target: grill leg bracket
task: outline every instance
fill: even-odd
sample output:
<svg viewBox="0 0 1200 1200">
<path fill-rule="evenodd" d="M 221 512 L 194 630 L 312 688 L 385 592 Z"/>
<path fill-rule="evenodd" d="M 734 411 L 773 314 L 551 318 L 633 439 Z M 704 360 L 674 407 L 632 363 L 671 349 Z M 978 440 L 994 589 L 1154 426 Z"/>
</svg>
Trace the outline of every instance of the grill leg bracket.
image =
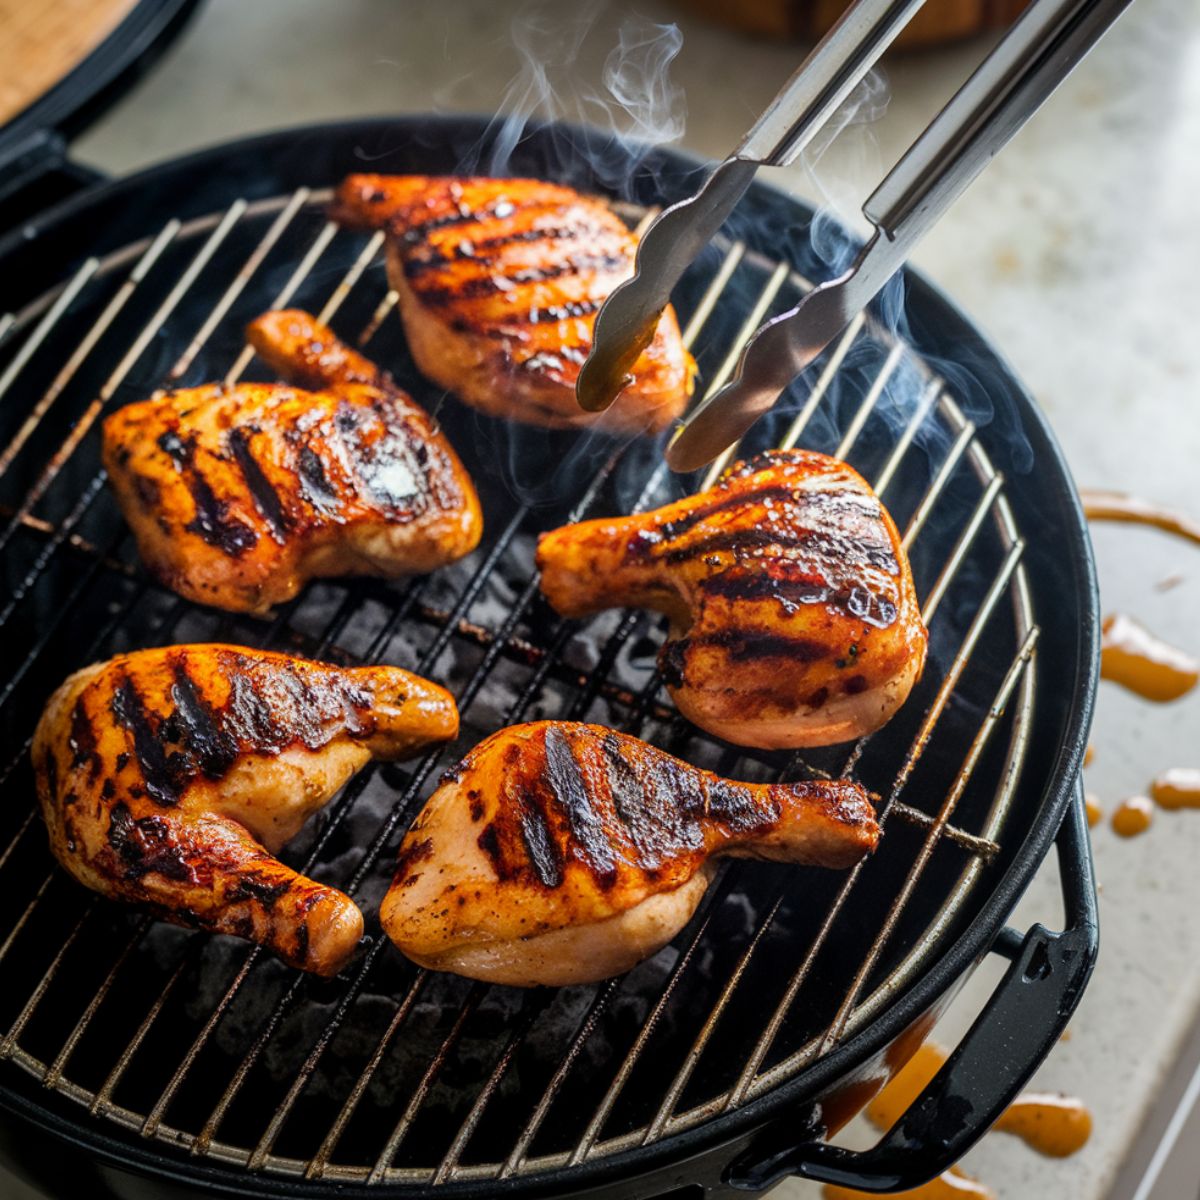
<svg viewBox="0 0 1200 1200">
<path fill-rule="evenodd" d="M 914 1188 L 949 1169 L 983 1136 L 1018 1094 L 1057 1041 L 1076 1008 L 1098 954 L 1097 900 L 1081 781 L 1056 839 L 1066 917 L 1064 931 L 1055 932 L 1035 923 L 1014 946 L 1011 931 L 1003 931 L 995 949 L 1012 962 L 985 1007 L 943 1067 L 892 1129 L 871 1150 L 853 1151 L 817 1140 L 766 1152 L 756 1150 L 734 1162 L 724 1182 L 735 1191 L 764 1192 L 790 1175 L 880 1193 Z"/>
</svg>

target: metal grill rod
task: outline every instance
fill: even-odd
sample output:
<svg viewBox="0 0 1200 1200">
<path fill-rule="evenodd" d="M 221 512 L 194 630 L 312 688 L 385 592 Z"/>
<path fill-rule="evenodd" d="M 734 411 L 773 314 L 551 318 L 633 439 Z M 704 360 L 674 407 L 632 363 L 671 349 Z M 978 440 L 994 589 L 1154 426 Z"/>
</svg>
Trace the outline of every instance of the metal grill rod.
<svg viewBox="0 0 1200 1200">
<path fill-rule="evenodd" d="M 819 1055 L 827 1054 L 841 1037 L 856 1000 L 894 932 L 900 917 L 925 869 L 940 838 L 945 825 L 961 798 L 989 741 L 1018 681 L 1034 654 L 1039 631 L 1036 626 L 1030 630 L 1006 674 L 984 721 L 973 740 L 965 760 L 935 819 L 899 892 L 822 1041 Z"/>
<path fill-rule="evenodd" d="M 641 1052 L 645 1042 L 638 1041 L 621 1067 L 601 1106 L 606 1117 L 633 1068 L 634 1063 L 633 1059 Z M 595 1141 L 603 1124 L 594 1121 L 575 1148 L 568 1162 L 575 1163 L 586 1160 L 595 1148 Z M 692 1068 L 689 1064 L 690 1059 L 685 1061 L 684 1065 L 667 1094 L 673 1097 L 681 1093 Z M 978 531 L 980 523 L 973 518 L 960 538 L 956 549 L 968 545 Z M 741 978 L 741 970 L 739 969 L 726 989 L 718 999 L 716 1007 L 722 1010 L 732 996 L 732 989 Z M 697 1060 L 711 1028 L 706 1025 L 701 1031 L 697 1041 L 693 1043 L 692 1052 L 695 1052 Z M 919 756 L 932 732 L 932 724 L 914 743 L 913 751 Z M 943 571 L 942 576 L 952 575 L 962 560 L 962 555 L 952 554 L 947 566 Z M 976 514 L 986 514 L 991 502 L 988 497 L 976 507 Z M 771 909 L 759 932 L 763 932 L 781 901 L 782 895 Z M 887 815 L 887 802 L 879 810 L 880 825 L 884 825 Z M 668 1114 L 662 1113 L 661 1125 L 665 1125 Z M 718 1012 L 709 1015 L 714 1025 Z M 751 942 L 752 947 L 758 945 L 758 935 Z M 856 874 L 861 864 L 854 869 Z"/>
<path fill-rule="evenodd" d="M 899 361 L 900 355 L 894 350 L 885 363 L 875 383 L 869 391 L 852 424 L 849 435 L 843 439 L 842 447 L 838 450 L 839 455 L 844 454 L 851 446 L 864 425 L 868 417 L 892 372 Z M 906 449 L 915 434 L 915 427 L 922 414 L 927 411 L 933 397 L 929 396 L 927 402 L 918 405 L 917 412 L 907 431 L 908 435 L 903 444 Z M 798 438 L 803 424 L 815 406 L 806 406 L 806 412 L 801 420 L 794 422 L 790 434 L 793 439 Z M 615 1092 L 606 1097 L 607 1104 L 602 1105 L 605 1110 L 605 1114 L 601 1115 L 597 1127 L 603 1123 L 604 1117 L 615 1098 Z M 628 637 L 628 628 L 630 623 L 628 618 L 613 640 L 623 640 L 623 635 Z M 625 1067 L 631 1068 L 640 1050 L 640 1045 L 631 1053 L 631 1057 L 626 1060 Z M 461 1146 L 466 1140 L 465 1134 L 469 1134 L 470 1129 L 465 1126 L 456 1140 L 456 1145 Z M 894 470 L 899 457 L 893 456 L 887 468 L 890 478 L 890 472 Z M 444 1159 L 439 1169 L 439 1175 L 445 1172 L 448 1166 L 447 1159 Z M 488 1087 L 493 1087 L 498 1077 L 494 1072 L 488 1083 Z M 839 349 L 842 355 L 848 348 L 849 342 L 847 339 Z M 647 1037 L 652 1021 L 643 1032 Z M 479 1119 L 476 1113 L 473 1118 L 468 1117 L 468 1122 Z M 502 1062 L 496 1069 L 501 1071 L 505 1068 Z M 623 1078 L 620 1078 L 620 1083 L 617 1087 L 617 1092 L 623 1084 Z M 451 1165 L 457 1155 L 451 1154 L 450 1161 Z M 980 511 L 986 512 L 986 503 Z"/>
<path fill-rule="evenodd" d="M 417 767 L 409 784 L 372 840 L 346 889 L 351 895 L 359 887 L 443 751 L 439 748 L 425 757 Z M 291 997 L 290 990 L 272 1014 L 259 1038 L 244 1059 L 195 1143 L 196 1152 L 205 1152 L 243 1079 L 264 1048 Z M 479 691 L 499 657 L 499 649 L 507 640 L 537 593 L 536 576 L 525 588 L 497 637 L 458 698 L 459 709 L 466 709 Z M 486 580 L 527 514 L 527 506 L 520 506 L 488 559 L 480 568 L 471 585 L 456 606 L 455 619 L 462 615 Z M 571 519 L 577 521 L 593 502 L 617 462 L 615 455 L 609 459 L 576 507 Z M 452 637 L 453 624 L 447 624 L 418 664 L 418 673 L 429 668 Z M 378 941 L 368 952 L 350 989 L 349 1001 L 356 996 L 383 945 Z M 318 1054 L 336 1031 L 339 1023 L 331 1022 L 318 1049 Z"/>
<path fill-rule="evenodd" d="M 191 1046 L 146 1120 L 142 1132 L 148 1137 L 155 1132 L 168 1106 L 213 1029 L 240 988 L 259 955 L 260 947 L 255 947 L 248 955 L 241 969 Z M 368 769 L 356 779 L 357 790 L 347 789 L 347 795 L 327 823 L 302 870 L 309 869 L 350 808 L 350 803 L 365 787 L 371 773 Z M 467 590 L 456 606 L 456 615 L 462 615 L 491 569 L 492 560 L 499 555 L 515 533 L 519 521 L 515 516 L 492 552 L 478 570 Z M 302 261 L 306 271 L 310 271 L 336 230 L 336 226 L 327 222 Z M 281 290 L 270 307 L 276 309 L 286 305 L 304 281 L 298 267 Z M 298 980 L 294 982 L 268 1021 L 268 1028 L 272 1030 L 298 991 Z M 334 295 L 323 310 L 323 318 L 328 320 L 349 291 L 336 289 Z M 243 352 L 226 378 L 234 383 L 252 356 Z M 449 638 L 449 632 L 435 643 L 436 651 L 425 656 L 432 663 Z M 361 255 L 348 274 L 355 280 L 362 274 Z M 233 1094 L 228 1088 L 218 1113 L 213 1115 L 219 1119 Z M 397 610 L 392 620 L 398 622 L 404 610 Z M 197 1151 L 202 1153 L 208 1142 L 200 1142 Z M 385 641 L 379 643 L 378 653 L 387 647 Z M 235 1082 L 245 1075 L 240 1068 Z M 429 669 L 427 664 L 418 668 L 418 672 Z M 212 1118 L 208 1124 L 215 1130 Z"/>
<path fill-rule="evenodd" d="M 224 317 L 235 302 L 308 198 L 309 189 L 302 187 L 294 192 L 243 264 L 226 290 L 213 307 L 196 334 L 167 374 L 167 380 L 172 383 L 181 379 Z"/>
<path fill-rule="evenodd" d="M 4 395 L 56 324 L 94 275 L 99 266 L 99 259 L 88 258 L 67 285 L 0 376 L 0 398 Z M 54 385 L 46 397 L 37 405 L 0 456 L 0 477 L 4 474 L 26 440 L 38 423 L 42 414 L 52 401 Z"/>
<path fill-rule="evenodd" d="M 664 992 L 660 995 L 658 1004 L 622 1065 L 617 1076 L 601 1104 L 581 1142 L 567 1161 L 573 1163 L 586 1157 L 644 1047 L 655 1024 L 655 1017 L 671 992 L 677 977 L 674 973 Z M 869 390 L 852 422 L 849 436 L 844 438 L 838 453 L 842 456 L 849 450 L 874 406 L 886 383 L 899 361 L 900 355 L 894 351 L 886 361 L 875 382 Z M 452 1167 L 479 1118 L 482 1106 L 477 1104 L 457 1136 L 449 1154 L 443 1160 L 438 1170 L 438 1177 L 444 1177 L 447 1171 Z M 717 1011 L 710 1015 L 710 1020 L 714 1025 L 719 1012 L 731 996 L 751 953 L 768 926 L 783 896 L 782 892 L 766 921 L 761 925 L 733 980 L 723 992 Z M 927 409 L 927 405 L 919 404 L 907 432 L 908 436 L 904 443 L 907 447 L 915 433 L 915 425 Z M 484 1089 L 490 1093 L 498 1082 L 498 1074 L 505 1070 L 506 1060 L 500 1060 Z M 677 1096 L 686 1082 L 691 1068 L 685 1068 L 686 1074 L 678 1077 L 671 1096 Z M 684 965 L 704 932 L 702 926 L 684 954 Z M 793 425 L 789 435 L 794 439 L 799 438 L 804 423 L 798 419 Z M 628 618 L 614 639 L 610 639 L 609 649 L 614 640 L 628 635 L 626 627 L 629 623 Z M 669 1114 L 670 1108 L 659 1112 L 663 1122 Z M 963 540 L 973 539 L 975 530 L 971 530 Z M 986 513 L 988 504 L 980 505 L 980 513 Z M 806 405 L 805 421 L 813 409 Z M 890 469 L 894 470 L 896 459 L 889 462 Z M 698 1059 L 699 1049 L 694 1045 L 693 1049 Z M 525 1140 L 526 1144 L 533 1139 L 530 1133 Z M 657 687 L 657 680 L 651 680 L 653 687 Z M 654 1135 L 648 1132 L 645 1141 Z M 702 1042 L 708 1040 L 702 1032 Z M 602 673 L 599 665 L 596 673 Z M 683 967 L 677 966 L 677 972 Z"/>
<path fill-rule="evenodd" d="M 684 346 L 690 346 L 714 308 L 720 293 L 744 254 L 745 246 L 737 242 L 731 247 L 701 300 L 697 311 L 702 317 L 693 316 L 684 335 Z M 560 623 L 558 636 L 516 704 L 513 717 L 518 720 L 541 689 L 546 671 L 564 645 L 570 633 L 570 625 Z M 326 1160 L 319 1155 L 330 1153 L 366 1087 L 353 1089 L 316 1157 L 309 1162 L 305 1172 L 311 1177 L 324 1173 Z M 252 1155 L 252 1163 L 263 1163 L 288 1112 L 302 1089 L 294 1084 L 273 1117 Z M 328 1029 L 310 1055 L 296 1082 L 304 1084 L 348 1010 L 348 1003 L 357 993 L 356 987 L 336 1014 Z M 385 1048 L 401 1025 L 393 1021 L 373 1054 L 368 1068 L 373 1071 L 382 1057 Z M 522 615 L 538 589 L 536 574 L 529 582 L 514 607 Z M 408 1125 L 402 1121 L 389 1141 L 391 1151 L 382 1155 L 377 1166 L 393 1156 Z M 424 981 L 424 970 L 418 972 L 410 988 L 410 997 Z M 764 301 L 760 299 L 759 305 L 764 311 L 779 288 L 775 285 Z M 578 520 L 586 506 L 579 504 L 569 520 Z M 598 669 L 592 673 L 591 680 L 597 680 L 607 672 Z M 590 703 L 590 696 L 582 705 L 576 704 L 583 712 Z M 464 1145 L 471 1130 L 463 1130 L 461 1135 Z M 407 997 L 400 1007 L 407 1009 L 409 1005 Z M 608 647 L 601 655 L 601 664 L 608 651 Z M 478 1111 L 481 1115 L 484 1107 L 480 1104 Z M 497 636 L 497 643 L 505 639 Z"/>
<path fill-rule="evenodd" d="M 31 512 L 43 496 L 125 378 L 144 352 L 152 339 L 189 289 L 244 212 L 246 203 L 239 199 L 230 208 L 202 246 L 167 297 L 141 332 L 87 409 L 75 424 L 22 502 L 17 514 L 0 535 L 0 550 L 6 545 L 19 525 L 19 518 Z M 179 232 L 179 221 L 168 222 L 172 238 Z M 27 591 L 34 581 L 27 579 L 24 586 Z M 74 526 L 65 527 L 65 533 L 73 532 Z M 103 481 L 104 475 L 102 470 L 96 478 Z"/>
<path fill-rule="evenodd" d="M 172 377 L 178 377 L 183 371 L 194 356 L 201 349 L 216 326 L 217 322 L 209 320 L 205 324 L 199 334 L 192 341 L 172 371 Z M 260 265 L 270 248 L 281 234 L 286 223 L 277 218 L 255 250 L 247 261 L 248 265 L 256 269 Z M 232 303 L 253 274 L 253 269 L 248 269 L 244 266 L 237 278 L 217 304 L 225 312 Z M 68 1036 L 67 1045 L 72 1048 L 77 1042 L 87 1024 L 95 1012 L 97 1005 L 85 1010 L 84 1016 Z M 51 966 L 39 985 L 40 992 L 44 992 L 56 971 L 61 959 L 61 955 Z M 288 222 L 298 209 L 299 205 L 294 196 L 292 203 L 286 206 L 280 216 L 286 217 Z M 137 265 L 141 270 L 141 276 L 144 277 L 145 269 L 152 260 L 150 250 Z M 101 992 L 106 994 L 115 977 L 111 971 L 109 976 L 101 986 Z M 0 1046 L 0 1057 L 5 1057 L 5 1050 L 11 1054 L 12 1041 L 8 1041 L 4 1046 Z M 161 236 L 151 247 L 152 252 L 157 245 L 161 251 L 161 244 L 165 246 L 166 240 Z M 176 614 L 184 609 L 184 602 L 177 600 L 175 606 Z M 69 603 L 62 608 L 64 614 L 71 609 L 73 604 Z M 301 202 L 307 192 L 301 188 L 300 198 Z M 327 310 L 331 312 L 336 305 L 326 305 Z M 276 624 L 285 617 L 285 613 L 281 613 L 280 618 L 277 618 Z M 35 652 L 27 661 L 31 661 L 37 657 Z M 110 1076 L 110 1082 L 115 1084 L 116 1080 Z M 76 926 L 76 934 L 83 922 Z M 103 475 L 99 480 L 94 482 L 103 483 Z M 124 953 L 118 961 L 124 961 Z M 78 598 L 73 593 L 72 600 Z M 354 277 L 361 273 L 361 268 Z M 60 1051 L 59 1059 L 63 1057 Z"/>
<path fill-rule="evenodd" d="M 925 749 L 941 716 L 994 609 L 1020 559 L 1023 544 L 1018 541 L 1008 555 L 980 604 L 961 646 L 879 811 L 880 823 L 885 819 L 891 804 L 903 789 Z M 743 1103 L 765 1056 L 773 1043 L 800 989 L 863 871 L 859 862 L 847 875 L 813 943 L 797 971 L 793 976 L 730 1094 L 725 1107 L 727 1111 Z"/>
<path fill-rule="evenodd" d="M 269 307 L 276 310 L 286 306 L 309 275 L 319 258 L 337 233 L 338 227 L 334 222 L 327 221 L 294 270 L 291 276 Z M 253 358 L 255 352 L 251 346 L 245 345 L 225 378 L 226 385 L 231 385 L 239 379 Z"/>
<path fill-rule="evenodd" d="M 970 836 L 969 834 L 968 836 Z"/>
<path fill-rule="evenodd" d="M 642 1144 L 647 1144 L 661 1137 L 689 1080 L 758 947 L 769 930 L 789 890 L 788 882 L 784 881 L 776 893 L 766 915 L 743 951 L 734 970 L 708 1015 L 664 1097 L 642 1140 Z M 925 419 L 933 396 L 937 394 L 940 385 L 934 383 L 927 386 L 908 423 L 894 452 L 873 484 L 876 494 L 882 497 L 904 452 L 912 442 L 918 427 Z M 845 436 L 835 456 L 843 459 L 849 451 L 900 357 L 893 353 L 868 393 L 867 397 L 850 426 L 856 436 Z M 932 824 L 934 819 L 894 799 L 892 813 L 912 819 L 919 817 Z M 998 847 L 981 839 L 972 839 L 994 850 Z M 796 428 L 794 441 L 801 431 Z M 979 853 L 974 845 L 967 847 Z M 943 830 L 951 827 L 943 822 Z M 860 746 L 866 739 L 859 739 Z"/>
</svg>

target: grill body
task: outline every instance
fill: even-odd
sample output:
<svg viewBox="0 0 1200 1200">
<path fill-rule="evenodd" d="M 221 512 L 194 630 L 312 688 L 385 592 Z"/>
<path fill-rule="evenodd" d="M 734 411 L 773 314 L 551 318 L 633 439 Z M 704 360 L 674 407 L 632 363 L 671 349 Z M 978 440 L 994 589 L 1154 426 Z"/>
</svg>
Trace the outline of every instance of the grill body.
<svg viewBox="0 0 1200 1200">
<path fill-rule="evenodd" d="M 933 668 L 901 718 L 868 745 L 798 760 L 740 754 L 680 726 L 645 662 L 662 630 L 634 613 L 581 632 L 552 625 L 529 580 L 528 549 L 537 528 L 676 495 L 649 449 L 495 427 L 449 401 L 438 411 L 480 485 L 489 526 L 479 561 L 425 588 L 330 583 L 264 628 L 183 606 L 145 584 L 103 492 L 86 419 L 175 377 L 187 384 L 254 367 L 239 355 L 239 322 L 282 299 L 330 309 L 335 329 L 371 333 L 369 349 L 429 406 L 442 401 L 408 369 L 373 243 L 327 230 L 315 194 L 354 170 L 452 174 L 487 162 L 495 131 L 478 119 L 422 117 L 292 131 L 195 155 L 79 195 L 0 242 L 0 310 L 16 314 L 0 350 L 16 384 L 1 399 L 3 516 L 10 526 L 0 710 L 7 787 L 18 799 L 0 832 L 2 874 L 22 916 L 0 951 L 15 986 L 0 1018 L 0 1094 L 6 1154 L 56 1195 L 85 1162 L 98 1195 L 136 1195 L 149 1174 L 158 1194 L 373 1195 L 437 1190 L 449 1195 L 691 1195 L 759 1191 L 789 1171 L 881 1186 L 918 1183 L 983 1132 L 998 1099 L 968 1068 L 996 1058 L 1010 1090 L 1033 1071 L 1073 1007 L 1096 950 L 1088 852 L 1076 792 L 1097 678 L 1098 606 L 1087 532 L 1069 476 L 1046 423 L 1006 363 L 944 295 L 910 272 L 903 328 L 875 312 L 754 432 L 749 449 L 791 440 L 850 457 L 912 533 L 912 557 L 934 625 Z M 843 880 L 773 871 L 727 873 L 692 926 L 644 971 L 569 999 L 422 980 L 378 948 L 361 982 L 320 987 L 245 961 L 245 951 L 155 932 L 48 876 L 21 751 L 43 698 L 71 668 L 125 646 L 217 639 L 262 641 L 328 657 L 400 659 L 468 692 L 462 749 L 511 717 L 572 716 L 624 725 L 703 765 L 756 777 L 853 769 L 889 798 L 887 833 L 863 886 L 840 897 Z M 831 264 L 845 238 L 784 194 L 757 183 L 679 300 L 708 384 L 727 368 L 741 336 Z M 912 1051 L 973 966 L 996 945 L 1016 962 L 982 1022 L 916 1118 L 863 1160 L 820 1145 Z M 678 153 L 646 151 L 630 171 L 625 151 L 586 131 L 550 126 L 527 132 L 507 169 L 601 191 L 617 175 L 638 211 L 691 194 L 702 167 Z M 433 762 L 382 778 L 383 798 L 314 847 L 334 882 L 362 881 L 367 916 L 400 834 L 435 779 Z M 1002 924 L 1057 835 L 1071 921 L 1065 935 L 1002 933 Z M 92 1046 L 116 1002 L 130 1004 L 122 1053 Z M 129 289 L 91 354 L 85 332 Z M 179 993 L 216 978 L 222 985 L 189 1008 Z M 237 1006 L 260 984 L 272 1003 L 243 1015 Z M 83 341 L 77 369 L 61 386 L 55 373 Z M 357 844 L 379 838 L 375 866 L 362 866 Z M 365 1023 L 371 1041 L 348 1049 L 342 1038 Z M 395 1055 L 411 1044 L 429 1053 L 394 1068 Z M 975 1111 L 965 1130 L 953 1116 L 955 1098 Z M 153 1056 L 177 1067 L 154 1079 Z M 346 1080 L 327 1065 L 354 1062 Z"/>
</svg>

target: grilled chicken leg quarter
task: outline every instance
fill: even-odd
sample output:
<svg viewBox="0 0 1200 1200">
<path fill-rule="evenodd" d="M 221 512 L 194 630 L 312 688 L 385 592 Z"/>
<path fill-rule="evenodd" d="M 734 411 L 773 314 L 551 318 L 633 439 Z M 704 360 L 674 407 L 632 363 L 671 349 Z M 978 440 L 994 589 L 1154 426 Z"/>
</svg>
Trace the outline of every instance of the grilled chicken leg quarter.
<svg viewBox="0 0 1200 1200">
<path fill-rule="evenodd" d="M 715 857 L 729 855 L 830 867 L 849 867 L 874 848 L 880 835 L 870 796 L 855 782 L 818 782 L 772 785 L 733 782 L 690 766 L 633 737 L 588 724 L 542 722 L 503 729 L 476 747 L 434 792 L 402 843 L 395 879 L 380 910 L 384 930 L 406 955 L 423 966 L 514 986 L 561 985 L 593 981 L 626 971 L 670 940 L 688 922 L 713 874 Z"/>
<path fill-rule="evenodd" d="M 39 798 L 55 857 L 78 881 L 104 895 L 144 905 L 168 920 L 250 939 L 265 946 L 293 966 L 325 976 L 337 973 L 363 934 L 363 917 L 349 896 L 295 872 L 272 856 L 371 758 L 398 759 L 456 735 L 459 717 L 452 697 L 441 688 L 396 667 L 341 668 L 227 645 L 184 645 L 130 653 L 86 668 L 69 677 L 46 704 L 32 748 Z"/>
<path fill-rule="evenodd" d="M 388 269 L 413 357 L 424 375 L 487 414 L 555 428 L 598 423 L 617 433 L 659 432 L 681 414 L 692 389 L 695 365 L 683 344 L 673 308 L 667 307 L 615 404 L 601 419 L 580 409 L 574 391 L 579 370 L 590 350 L 595 315 L 612 290 L 633 272 L 637 239 L 606 203 L 563 186 L 537 180 L 371 175 L 353 175 L 340 186 L 333 215 L 350 226 L 388 229 Z"/>
<path fill-rule="evenodd" d="M 395 575 L 432 570 L 468 554 L 479 542 L 483 523 L 475 490 L 454 451 L 428 415 L 383 373 L 303 312 L 285 311 L 265 314 L 249 326 L 248 337 L 265 361 L 302 387 L 274 384 L 212 385 L 164 393 L 120 409 L 104 421 L 103 456 L 118 501 L 136 537 L 143 560 L 159 579 L 189 599 L 236 611 L 263 611 L 296 595 L 307 579 L 348 574 Z"/>
<path fill-rule="evenodd" d="M 903 704 L 924 666 L 927 639 L 908 563 L 892 519 L 867 483 L 847 464 L 811 451 L 774 451 L 732 466 L 713 489 L 644 514 L 594 520 L 561 528 L 542 536 L 537 555 L 543 593 L 560 615 L 578 617 L 621 605 L 649 607 L 671 617 L 670 635 L 659 656 L 659 669 L 681 712 L 699 727 L 737 744 L 767 748 L 793 748 L 841 742 L 877 729 Z"/>
</svg>

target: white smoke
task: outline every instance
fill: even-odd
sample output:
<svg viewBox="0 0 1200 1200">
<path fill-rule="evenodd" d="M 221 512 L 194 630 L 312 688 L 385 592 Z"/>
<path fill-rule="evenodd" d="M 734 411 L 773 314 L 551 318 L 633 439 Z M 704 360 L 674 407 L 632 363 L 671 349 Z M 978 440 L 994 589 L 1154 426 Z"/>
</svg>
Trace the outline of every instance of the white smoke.
<svg viewBox="0 0 1200 1200">
<path fill-rule="evenodd" d="M 482 166 L 492 175 L 504 175 L 529 124 L 557 121 L 586 126 L 608 135 L 607 142 L 588 154 L 600 183 L 620 192 L 650 148 L 678 140 L 685 130 L 686 108 L 683 89 L 670 78 L 670 67 L 682 47 L 682 36 L 676 24 L 658 24 L 635 14 L 624 18 L 616 32 L 616 43 L 605 58 L 599 82 L 589 82 L 587 63 L 598 39 L 612 35 L 598 20 L 606 5 L 595 0 L 569 6 L 539 0 L 525 5 L 513 23 L 511 37 L 519 59 L 519 70 L 507 89 L 485 137 Z"/>
</svg>

